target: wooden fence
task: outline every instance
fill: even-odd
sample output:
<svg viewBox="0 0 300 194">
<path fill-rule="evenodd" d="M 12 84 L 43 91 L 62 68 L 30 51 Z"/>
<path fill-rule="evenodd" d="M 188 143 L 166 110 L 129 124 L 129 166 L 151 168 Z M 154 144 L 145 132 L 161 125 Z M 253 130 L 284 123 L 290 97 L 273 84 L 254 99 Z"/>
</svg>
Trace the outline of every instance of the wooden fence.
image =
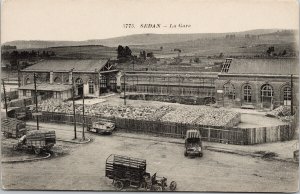
<svg viewBox="0 0 300 194">
<path fill-rule="evenodd" d="M 158 121 L 140 120 L 133 119 L 112 117 L 110 118 L 106 117 L 92 116 L 85 116 L 85 121 L 86 125 L 91 126 L 92 122 L 98 121 L 102 118 L 112 120 L 116 125 L 117 130 L 120 130 L 125 132 L 129 132 L 146 134 L 150 134 L 167 137 L 184 138 L 187 130 L 190 129 L 196 129 L 200 130 L 201 135 L 204 141 L 208 141 L 215 142 L 233 144 L 255 144 L 271 142 L 278 141 L 284 141 L 292 139 L 294 133 L 294 129 L 289 125 L 284 125 L 272 127 L 252 128 L 238 128 L 234 127 L 226 128 L 216 127 L 212 127 L 195 124 L 189 124 L 165 122 Z M 48 112 L 42 112 L 42 115 L 38 117 L 41 122 L 52 122 L 69 124 L 73 124 L 74 118 L 72 114 Z M 76 114 L 76 121 L 78 124 L 82 124 L 83 119 L 82 115 Z"/>
</svg>

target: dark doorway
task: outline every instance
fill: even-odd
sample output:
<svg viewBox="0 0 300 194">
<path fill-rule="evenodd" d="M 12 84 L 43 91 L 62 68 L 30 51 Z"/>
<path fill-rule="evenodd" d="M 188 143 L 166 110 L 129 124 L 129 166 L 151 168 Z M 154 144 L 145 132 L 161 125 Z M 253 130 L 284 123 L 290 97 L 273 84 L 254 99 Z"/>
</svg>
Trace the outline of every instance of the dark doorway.
<svg viewBox="0 0 300 194">
<path fill-rule="evenodd" d="M 77 85 L 78 90 L 78 94 L 79 96 L 83 96 L 83 84 L 79 84 L 81 85 Z"/>
<path fill-rule="evenodd" d="M 77 94 L 78 96 L 82 97 L 83 95 L 83 80 L 80 78 L 76 79 Z"/>
</svg>

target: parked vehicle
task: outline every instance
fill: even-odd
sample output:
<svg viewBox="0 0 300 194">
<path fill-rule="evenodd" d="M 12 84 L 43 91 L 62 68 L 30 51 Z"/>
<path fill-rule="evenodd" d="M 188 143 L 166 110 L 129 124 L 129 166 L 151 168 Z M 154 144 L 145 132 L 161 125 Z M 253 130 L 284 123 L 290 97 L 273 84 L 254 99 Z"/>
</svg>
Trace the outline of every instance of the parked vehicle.
<svg viewBox="0 0 300 194">
<path fill-rule="evenodd" d="M 25 135 L 27 131 L 26 127 L 26 123 L 23 121 L 13 118 L 6 118 L 1 121 L 1 129 L 3 132 L 5 137 L 8 138 L 19 138 L 24 135 Z"/>
<path fill-rule="evenodd" d="M 19 139 L 17 144 L 13 146 L 14 150 L 32 150 L 36 153 L 34 154 L 39 154 L 43 151 L 50 151 L 53 146 L 55 145 L 56 141 L 56 136 L 55 131 L 46 131 L 48 132 L 43 131 L 39 131 L 35 130 L 37 131 L 31 131 L 24 135 Z"/>
<path fill-rule="evenodd" d="M 299 150 L 295 150 L 293 153 L 293 155 L 294 161 L 299 162 Z"/>
<path fill-rule="evenodd" d="M 13 118 L 15 118 L 21 120 L 27 120 L 32 117 L 32 110 L 31 112 L 30 107 L 11 107 L 9 111 L 8 112 L 8 117 Z"/>
<path fill-rule="evenodd" d="M 146 190 L 155 191 L 162 191 L 168 189 L 167 184 L 167 178 L 163 177 L 157 177 L 155 173 L 151 178 L 150 173 L 146 172 L 146 160 L 124 156 L 118 155 L 110 155 L 106 160 L 106 167 L 105 176 L 113 180 L 113 185 L 117 190 L 121 190 L 126 187 L 130 187 L 139 188 Z M 171 191 L 175 190 L 177 185 L 175 181 L 172 181 L 169 188 Z"/>
<path fill-rule="evenodd" d="M 195 156 L 202 157 L 203 155 L 203 151 L 201 137 L 199 130 L 189 130 L 186 132 L 185 145 L 185 150 L 184 155 L 187 156 Z"/>
<path fill-rule="evenodd" d="M 91 132 L 102 134 L 112 134 L 112 133 L 115 128 L 115 124 L 112 122 L 111 121 L 102 119 L 102 120 L 95 122 L 93 122 L 91 126 L 88 126 L 87 130 Z"/>
</svg>

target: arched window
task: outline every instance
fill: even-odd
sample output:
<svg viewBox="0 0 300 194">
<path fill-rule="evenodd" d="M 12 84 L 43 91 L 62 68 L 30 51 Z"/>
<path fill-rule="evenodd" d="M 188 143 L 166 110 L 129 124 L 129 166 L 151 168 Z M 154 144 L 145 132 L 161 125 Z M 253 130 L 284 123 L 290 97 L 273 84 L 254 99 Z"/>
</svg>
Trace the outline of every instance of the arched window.
<svg viewBox="0 0 300 194">
<path fill-rule="evenodd" d="M 233 85 L 234 84 L 229 83 L 225 83 L 227 84 L 224 84 L 223 89 L 224 87 L 224 95 L 230 99 L 235 99 L 235 89 Z"/>
<path fill-rule="evenodd" d="M 246 84 L 243 88 L 244 100 L 246 102 L 251 102 L 251 96 L 252 98 L 251 93 L 251 86 L 247 84 L 247 86 Z"/>
<path fill-rule="evenodd" d="M 61 83 L 61 78 L 60 77 L 56 77 L 54 80 L 54 83 Z"/>
<path fill-rule="evenodd" d="M 291 105 L 291 101 L 292 97 L 291 92 L 291 88 L 287 86 L 288 87 L 284 87 L 283 90 L 283 101 L 284 105 Z"/>
<path fill-rule="evenodd" d="M 26 78 L 25 83 L 26 85 L 31 83 L 30 78 Z"/>
<path fill-rule="evenodd" d="M 271 86 L 268 84 L 264 85 L 263 85 L 261 89 L 261 97 L 273 97 L 274 94 L 272 86 Z"/>
<path fill-rule="evenodd" d="M 90 94 L 94 94 L 94 82 L 91 80 L 88 81 L 89 88 L 89 92 Z"/>
<path fill-rule="evenodd" d="M 82 85 L 83 84 L 83 80 L 81 78 L 77 78 L 76 81 L 76 85 Z"/>
<path fill-rule="evenodd" d="M 106 88 L 107 86 L 107 77 L 105 75 L 101 75 L 100 86 L 102 88 Z"/>
</svg>

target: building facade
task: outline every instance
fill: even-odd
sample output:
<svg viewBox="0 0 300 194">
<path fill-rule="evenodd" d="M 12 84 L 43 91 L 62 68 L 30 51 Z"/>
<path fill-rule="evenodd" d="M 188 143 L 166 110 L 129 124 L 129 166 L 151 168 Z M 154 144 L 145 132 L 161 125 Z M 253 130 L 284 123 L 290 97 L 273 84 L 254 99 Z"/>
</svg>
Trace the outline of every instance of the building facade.
<svg viewBox="0 0 300 194">
<path fill-rule="evenodd" d="M 19 97 L 26 96 L 34 96 L 34 73 L 36 76 L 37 90 L 39 95 L 51 95 L 53 98 L 68 99 L 72 97 L 72 83 L 74 83 L 74 92 L 76 96 L 85 96 L 96 97 L 109 92 L 116 92 L 118 88 L 117 86 L 120 81 L 120 76 L 119 72 L 109 60 L 49 60 L 45 61 L 42 61 L 23 70 L 20 73 L 21 86 L 19 88 Z"/>
<path fill-rule="evenodd" d="M 281 105 L 298 107 L 299 94 L 298 96 L 299 91 L 298 60 L 294 59 L 257 59 L 237 60 L 227 59 L 223 66 L 222 72 L 218 76 L 218 80 L 216 80 L 216 97 L 219 104 L 223 106 L 229 106 L 249 108 L 260 108 L 273 109 Z"/>
<path fill-rule="evenodd" d="M 122 90 L 126 89 L 126 92 L 133 93 L 139 93 L 153 95 L 163 95 L 176 96 L 213 97 L 215 96 L 215 81 L 217 78 L 218 74 L 213 72 L 201 72 L 197 73 L 193 72 L 175 72 L 153 71 L 132 71 L 123 73 L 121 80 Z"/>
</svg>

